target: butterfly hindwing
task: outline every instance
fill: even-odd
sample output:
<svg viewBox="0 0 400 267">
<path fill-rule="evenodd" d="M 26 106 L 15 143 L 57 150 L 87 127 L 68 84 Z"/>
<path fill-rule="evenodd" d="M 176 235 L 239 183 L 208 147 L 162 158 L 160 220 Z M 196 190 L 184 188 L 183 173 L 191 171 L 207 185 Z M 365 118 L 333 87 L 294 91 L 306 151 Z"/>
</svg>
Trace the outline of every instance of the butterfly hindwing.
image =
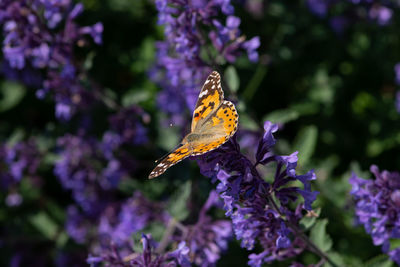
<svg viewBox="0 0 400 267">
<path fill-rule="evenodd" d="M 219 107 L 223 100 L 224 96 L 221 85 L 221 79 L 219 73 L 214 70 L 208 77 L 203 86 L 198 98 L 193 114 L 191 129 L 192 133 L 196 128 L 197 124 L 211 114 Z"/>
<path fill-rule="evenodd" d="M 189 148 L 188 144 L 186 144 L 181 146 L 164 158 L 153 170 L 149 175 L 149 179 L 154 178 L 160 175 L 165 172 L 168 168 L 172 166 L 191 155 L 192 151 Z"/>
<path fill-rule="evenodd" d="M 224 100 L 220 107 L 218 109 L 215 113 L 215 115 L 213 114 L 222 124 L 225 135 L 228 139 L 237 131 L 238 123 L 238 114 L 234 105 L 231 101 Z"/>
<path fill-rule="evenodd" d="M 234 135 L 237 130 L 238 124 L 238 114 L 234 105 L 232 102 L 224 100 L 223 102 L 217 110 L 207 118 L 207 121 L 201 126 L 207 128 L 203 129 L 203 128 L 198 129 L 198 132 L 209 138 L 201 140 L 192 146 L 192 151 L 193 155 L 200 155 L 215 149 L 217 148 L 229 140 L 230 137 Z"/>
</svg>

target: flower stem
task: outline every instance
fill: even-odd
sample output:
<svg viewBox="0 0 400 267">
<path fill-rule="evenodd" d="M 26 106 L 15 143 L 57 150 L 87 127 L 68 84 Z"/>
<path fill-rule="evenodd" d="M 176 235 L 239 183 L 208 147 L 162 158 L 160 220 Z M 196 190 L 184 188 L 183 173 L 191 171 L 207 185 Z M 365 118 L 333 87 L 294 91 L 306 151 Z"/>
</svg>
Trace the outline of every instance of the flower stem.
<svg viewBox="0 0 400 267">
<path fill-rule="evenodd" d="M 284 220 L 283 214 L 282 214 L 274 200 L 273 200 L 271 196 L 268 196 L 268 199 L 271 204 L 276 211 L 294 232 L 297 236 L 301 238 L 307 245 L 308 249 L 319 256 L 327 262 L 332 266 L 335 267 L 340 267 L 330 259 L 330 257 L 321 250 L 309 239 L 307 235 L 305 235 L 303 231 L 302 231 L 295 225 L 288 220 Z"/>
<path fill-rule="evenodd" d="M 173 218 L 171 218 L 168 223 L 167 227 L 161 240 L 158 247 L 157 247 L 155 252 L 158 253 L 162 253 L 166 248 L 167 247 L 171 237 L 176 227 L 177 221 Z"/>
</svg>

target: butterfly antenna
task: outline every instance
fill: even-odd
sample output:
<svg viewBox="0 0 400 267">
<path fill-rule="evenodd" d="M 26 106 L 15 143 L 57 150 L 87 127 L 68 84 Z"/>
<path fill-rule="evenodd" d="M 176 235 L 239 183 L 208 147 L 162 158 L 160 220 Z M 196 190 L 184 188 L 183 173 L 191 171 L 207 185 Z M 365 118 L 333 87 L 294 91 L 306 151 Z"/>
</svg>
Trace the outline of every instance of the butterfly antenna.
<svg viewBox="0 0 400 267">
<path fill-rule="evenodd" d="M 157 163 L 158 163 L 162 161 L 163 160 L 174 151 L 181 146 L 183 145 L 181 144 L 178 145 L 173 149 L 169 152 L 167 153 L 163 156 L 154 162 Z"/>
</svg>

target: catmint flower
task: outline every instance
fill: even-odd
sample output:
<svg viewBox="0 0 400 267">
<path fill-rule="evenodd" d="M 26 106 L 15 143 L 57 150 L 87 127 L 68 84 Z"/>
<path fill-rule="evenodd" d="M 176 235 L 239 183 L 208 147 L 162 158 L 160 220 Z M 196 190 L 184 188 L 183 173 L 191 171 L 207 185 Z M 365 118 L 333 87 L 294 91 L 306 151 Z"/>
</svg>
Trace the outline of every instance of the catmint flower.
<svg viewBox="0 0 400 267">
<path fill-rule="evenodd" d="M 19 78 L 30 85 L 33 84 L 8 69 L 10 68 L 30 73 L 32 68 L 42 70 L 43 76 L 39 72 L 40 85 L 35 84 L 38 90 L 36 95 L 42 100 L 48 92 L 54 97 L 56 104 L 55 111 L 56 117 L 62 120 L 69 120 L 79 109 L 87 107 L 95 97 L 93 93 L 85 90 L 81 82 L 82 70 L 73 65 L 74 60 L 73 51 L 75 46 L 82 46 L 86 44 L 88 39 L 86 36 L 91 36 L 96 44 L 101 44 L 102 40 L 103 25 L 99 22 L 92 26 L 79 27 L 74 20 L 83 10 L 83 5 L 79 3 L 75 5 L 70 1 L 48 1 L 36 0 L 30 1 L 22 0 L 20 1 L 1 1 L 0 6 L 0 26 L 2 26 L 4 38 L 2 50 L 8 67 L 3 68 L 3 73 L 11 78 Z"/>
<path fill-rule="evenodd" d="M 225 220 L 214 220 L 205 213 L 212 207 L 215 206 L 220 207 L 222 203 L 220 202 L 217 191 L 211 191 L 208 199 L 200 211 L 198 220 L 196 224 L 187 227 L 188 229 L 187 237 L 184 238 L 190 249 L 190 254 L 193 259 L 193 262 L 199 266 L 214 266 L 220 258 L 222 253 L 228 249 L 228 241 L 231 239 L 233 234 L 231 221 Z"/>
<path fill-rule="evenodd" d="M 218 149 L 197 159 L 202 173 L 207 176 L 212 177 L 213 181 L 217 182 L 217 191 L 224 202 L 224 207 L 227 216 L 231 218 L 234 232 L 237 239 L 241 241 L 241 246 L 249 250 L 254 250 L 256 243 L 260 244 L 263 250 L 260 254 L 250 254 L 249 261 L 250 266 L 259 266 L 263 263 L 268 263 L 274 260 L 280 260 L 297 255 L 303 251 L 306 245 L 293 231 L 290 225 L 297 225 L 302 217 L 301 209 L 311 210 L 311 205 L 319 192 L 312 191 L 310 181 L 316 179 L 314 172 L 310 171 L 302 175 L 296 174 L 297 158 L 297 151 L 287 156 L 276 155 L 272 150 L 276 142 L 273 134 L 278 130 L 278 126 L 266 120 L 264 127 L 265 133 L 258 144 L 254 163 L 241 153 L 239 145 L 236 141 L 235 137 Z M 259 164 L 275 169 L 274 173 L 266 172 L 265 174 L 267 179 L 263 178 L 257 168 Z M 297 201 L 300 195 L 305 201 L 298 204 L 295 210 L 291 209 L 291 204 Z M 295 180 L 303 183 L 303 189 L 292 185 Z M 288 220 L 283 220 L 284 215 Z"/>
<path fill-rule="evenodd" d="M 394 67 L 395 77 L 395 81 L 399 86 L 400 84 L 400 63 L 397 63 Z"/>
<path fill-rule="evenodd" d="M 42 154 L 39 150 L 36 142 L 33 138 L 26 141 L 20 141 L 13 145 L 5 144 L 0 144 L 0 190 L 8 191 L 9 193 L 4 202 L 11 207 L 20 205 L 23 201 L 22 195 L 19 194 L 17 190 L 19 184 L 24 177 L 28 177 L 32 179 L 33 185 L 38 184 L 38 178 L 37 171 L 42 160 Z"/>
<path fill-rule="evenodd" d="M 370 170 L 376 178 L 372 180 L 362 179 L 353 173 L 349 181 L 352 186 L 351 194 L 355 202 L 355 208 L 356 222 L 363 225 L 366 231 L 372 238 L 374 245 L 378 246 L 382 246 L 382 251 L 390 256 L 390 258 L 398 264 L 400 264 L 400 248 L 391 248 L 390 243 L 390 239 L 396 239 L 400 238 L 400 220 L 399 216 L 400 212 L 400 172 L 379 171 L 377 165 L 371 165 Z"/>
<path fill-rule="evenodd" d="M 175 267 L 180 266 L 187 267 L 191 266 L 189 258 L 189 249 L 184 242 L 179 243 L 177 248 L 175 250 L 161 254 L 155 252 L 155 248 L 158 244 L 152 239 L 151 235 L 142 234 L 141 242 L 143 247 L 143 252 L 133 252 L 123 258 L 116 254 L 116 248 L 112 245 L 108 253 L 106 252 L 99 256 L 89 256 L 87 259 L 87 263 L 91 266 L 97 266 L 101 263 L 105 266 L 109 267 L 114 266 L 141 267 L 140 266 L 169 267 Z"/>
<path fill-rule="evenodd" d="M 175 124 L 182 125 L 186 122 L 184 111 L 193 109 L 197 100 L 199 89 L 207 76 L 212 70 L 209 66 L 216 64 L 214 54 L 217 53 L 217 60 L 222 61 L 235 62 L 238 56 L 246 52 L 251 61 L 258 61 L 257 49 L 261 43 L 256 39 L 246 40 L 239 30 L 240 21 L 238 17 L 233 16 L 234 8 L 229 0 L 195 1 L 188 1 L 156 0 L 156 6 L 158 13 L 158 23 L 164 25 L 165 41 L 157 43 L 157 64 L 150 72 L 150 78 L 163 88 L 158 98 L 158 104 L 163 110 L 171 115 Z M 220 21 L 218 15 L 223 14 L 227 16 L 226 22 Z M 201 57 L 202 52 L 207 55 L 208 60 Z M 205 45 L 210 41 L 210 46 Z"/>
</svg>

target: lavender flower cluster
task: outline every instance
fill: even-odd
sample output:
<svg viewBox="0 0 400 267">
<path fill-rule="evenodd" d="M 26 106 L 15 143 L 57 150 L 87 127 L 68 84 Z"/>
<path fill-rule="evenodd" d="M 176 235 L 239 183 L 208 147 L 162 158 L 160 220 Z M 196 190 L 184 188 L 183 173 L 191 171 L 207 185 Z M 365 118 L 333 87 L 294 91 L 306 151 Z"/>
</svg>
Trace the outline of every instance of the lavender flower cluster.
<svg viewBox="0 0 400 267">
<path fill-rule="evenodd" d="M 260 266 L 264 263 L 269 263 L 275 260 L 280 260 L 295 256 L 303 251 L 306 245 L 296 232 L 296 228 L 302 216 L 302 208 L 311 212 L 311 205 L 319 192 L 312 191 L 310 181 L 317 179 L 314 172 L 310 171 L 304 175 L 296 174 L 297 156 L 297 151 L 287 156 L 280 156 L 273 153 L 272 149 L 276 142 L 273 135 L 279 128 L 267 120 L 264 124 L 264 134 L 258 145 L 255 156 L 256 162 L 252 162 L 240 152 L 240 148 L 235 139 L 214 152 L 210 152 L 198 160 L 201 171 L 204 175 L 211 177 L 217 182 L 217 190 L 224 202 L 224 207 L 227 216 L 231 218 L 236 238 L 241 240 L 241 246 L 249 250 L 254 250 L 257 240 L 264 250 L 259 254 L 253 253 L 249 256 L 249 266 Z M 273 179 L 269 182 L 263 178 L 257 169 L 257 165 L 264 165 L 275 169 Z M 291 206 L 300 196 L 304 197 L 304 203 L 300 204 L 293 210 Z M 302 189 L 292 184 L 296 181 L 300 181 L 303 185 Z M 272 174 L 268 171 L 267 178 Z"/>
<path fill-rule="evenodd" d="M 395 82 L 399 87 L 400 85 L 400 63 L 398 63 L 394 66 L 395 78 Z M 397 91 L 395 98 L 395 106 L 398 113 L 400 113 L 400 91 Z"/>
<path fill-rule="evenodd" d="M 21 204 L 23 200 L 18 191 L 18 185 L 24 176 L 31 178 L 32 185 L 40 185 L 40 179 L 37 175 L 37 171 L 42 159 L 35 140 L 32 139 L 25 142 L 19 142 L 13 145 L 5 144 L 0 144 L 0 189 L 8 191 L 8 195 L 5 201 L 8 206 L 17 206 Z"/>
<path fill-rule="evenodd" d="M 94 266 L 99 263 L 103 263 L 107 266 L 189 266 L 194 263 L 200 266 L 214 266 L 220 256 L 227 248 L 228 241 L 232 235 L 231 225 L 229 221 L 223 220 L 214 220 L 206 214 L 209 209 L 220 204 L 217 193 L 212 191 L 200 212 L 198 220 L 195 224 L 182 224 L 176 221 L 165 211 L 162 203 L 151 203 L 139 193 L 135 193 L 134 197 L 120 206 L 111 206 L 107 208 L 102 216 L 98 227 L 99 241 L 92 250 L 93 255 L 88 257 L 87 262 Z M 138 247 L 133 243 L 132 235 L 144 229 L 148 224 L 158 222 L 168 228 L 162 242 L 158 243 L 149 235 L 142 234 L 142 241 L 143 251 L 132 251 L 132 247 Z M 175 247 L 169 252 L 164 251 L 169 247 Z"/>
<path fill-rule="evenodd" d="M 392 247 L 391 243 L 391 239 L 396 239 L 400 238 L 400 173 L 396 172 L 391 172 L 384 170 L 381 173 L 376 165 L 371 165 L 370 170 L 375 176 L 375 180 L 368 180 L 358 177 L 354 172 L 350 180 L 352 187 L 351 193 L 355 202 L 355 211 L 357 223 L 364 225 L 365 231 L 371 235 L 374 245 L 378 246 L 382 246 L 382 251 L 390 256 L 391 259 L 400 265 L 400 247 Z"/>
<path fill-rule="evenodd" d="M 89 135 L 83 129 L 76 135 L 68 134 L 57 139 L 57 146 L 59 158 L 56 161 L 54 167 L 54 174 L 59 180 L 64 189 L 71 191 L 73 199 L 77 205 L 70 206 L 68 210 L 67 231 L 72 238 L 79 243 L 84 243 L 87 239 L 88 227 L 93 223 L 97 223 L 102 215 L 109 205 L 117 200 L 116 195 L 118 187 L 123 179 L 127 178 L 138 170 L 138 163 L 131 155 L 122 149 L 123 145 L 133 147 L 147 143 L 147 132 L 143 125 L 140 121 L 147 116 L 143 111 L 136 107 L 122 109 L 116 114 L 110 116 L 110 124 L 109 131 L 105 132 L 101 140 Z"/>
<path fill-rule="evenodd" d="M 222 65 L 226 62 L 233 63 L 245 51 L 252 62 L 258 61 L 258 54 L 256 50 L 260 44 L 259 36 L 246 41 L 239 28 L 241 22 L 240 18 L 233 16 L 234 8 L 229 0 L 198 1 L 176 0 L 157 0 L 156 5 L 158 12 L 158 23 L 165 26 L 165 41 L 156 43 L 158 62 L 149 75 L 163 89 L 158 98 L 159 105 L 165 112 L 170 113 L 175 124 L 182 125 L 186 120 L 182 115 L 185 111 L 193 109 L 197 100 L 198 90 L 205 78 L 212 70 L 211 66 Z M 221 14 L 226 15 L 226 22 L 221 22 L 217 17 Z"/>
<path fill-rule="evenodd" d="M 398 3 L 387 1 L 352 0 L 339 1 L 335 0 L 330 0 L 326 1 L 322 0 L 308 0 L 307 5 L 312 13 L 321 18 L 330 16 L 330 23 L 332 27 L 336 32 L 341 33 L 350 25 L 359 20 L 367 20 L 382 26 L 390 24 L 393 16 L 393 10 L 399 7 Z M 329 10 L 335 10 L 335 6 L 346 4 L 347 3 L 345 10 L 339 14 L 335 14 Z"/>
<path fill-rule="evenodd" d="M 74 57 L 74 47 L 84 47 L 88 41 L 87 36 L 91 36 L 96 44 L 101 44 L 103 27 L 101 23 L 90 26 L 80 27 L 74 20 L 83 12 L 83 4 L 79 3 L 75 5 L 70 0 L 60 1 L 46 1 L 42 0 L 28 1 L 19 1 L 5 0 L 0 3 L 0 23 L 3 29 L 4 38 L 2 51 L 6 60 L 3 64 L 2 72 L 10 78 L 22 77 L 25 81 L 32 81 L 35 85 L 40 84 L 41 88 L 36 93 L 38 98 L 44 98 L 46 94 L 51 93 L 56 103 L 55 112 L 58 119 L 69 120 L 76 110 L 87 107 L 94 97 L 93 93 L 88 92 L 81 83 L 84 73 L 76 63 Z M 40 76 L 40 72 L 34 70 L 42 70 L 44 74 L 39 81 L 35 78 L 29 78 L 29 76 Z M 24 75 L 17 74 L 22 71 Z"/>
</svg>

